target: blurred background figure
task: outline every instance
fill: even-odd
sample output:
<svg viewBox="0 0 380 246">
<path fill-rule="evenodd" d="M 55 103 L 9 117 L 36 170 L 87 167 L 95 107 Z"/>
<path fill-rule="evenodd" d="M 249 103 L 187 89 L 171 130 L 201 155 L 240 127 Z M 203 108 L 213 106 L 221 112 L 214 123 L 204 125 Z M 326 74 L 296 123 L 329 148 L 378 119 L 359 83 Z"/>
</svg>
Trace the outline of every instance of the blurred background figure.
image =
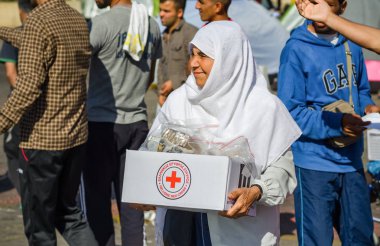
<svg viewBox="0 0 380 246">
<path fill-rule="evenodd" d="M 81 0 L 81 7 L 82 13 L 87 21 L 89 21 L 94 17 L 109 10 L 111 8 L 106 8 L 100 9 L 96 4 L 95 0 Z M 145 5 L 148 11 L 148 14 L 151 16 L 157 17 L 159 12 L 159 0 L 139 0 L 137 1 Z"/>
<path fill-rule="evenodd" d="M 186 2 L 185 0 L 160 0 L 160 17 L 162 25 L 166 27 L 162 35 L 163 56 L 160 60 L 158 68 L 159 103 L 160 107 L 164 103 L 170 92 L 181 86 L 186 80 L 190 72 L 188 68 L 189 53 L 188 49 L 188 45 L 197 31 L 196 27 L 186 22 L 183 16 L 185 10 Z"/>
<path fill-rule="evenodd" d="M 121 225 L 122 245 L 142 246 L 144 241 L 143 228 L 144 221 L 143 212 L 132 208 L 127 204 L 121 202 L 121 194 L 123 183 L 125 159 L 125 149 L 137 150 L 145 139 L 148 132 L 147 111 L 143 96 L 153 80 L 156 60 L 162 57 L 160 29 L 155 21 L 149 17 L 144 5 L 126 0 L 101 0 L 96 2 L 99 8 L 111 7 L 109 11 L 93 18 L 90 34 L 90 42 L 92 49 L 91 63 L 89 73 L 89 83 L 87 101 L 87 114 L 89 122 L 89 135 L 87 143 L 87 160 L 83 170 L 84 192 L 85 202 L 82 206 L 85 210 L 90 225 L 100 246 L 115 244 L 115 233 L 111 208 L 112 188 L 116 196 L 117 203 Z M 142 50 L 135 52 L 139 48 L 131 44 L 142 44 Z M 141 38 L 140 42 L 127 42 L 138 39 Z"/>
<path fill-rule="evenodd" d="M 81 5 L 82 13 L 87 21 L 89 21 L 94 17 L 109 10 L 109 8 L 99 9 L 96 4 L 94 0 L 81 0 Z"/>
<path fill-rule="evenodd" d="M 271 11 L 271 13 L 274 17 L 279 18 L 281 16 L 281 12 L 282 2 L 281 0 L 257 0 L 255 1 L 261 4 L 266 8 Z"/>
</svg>

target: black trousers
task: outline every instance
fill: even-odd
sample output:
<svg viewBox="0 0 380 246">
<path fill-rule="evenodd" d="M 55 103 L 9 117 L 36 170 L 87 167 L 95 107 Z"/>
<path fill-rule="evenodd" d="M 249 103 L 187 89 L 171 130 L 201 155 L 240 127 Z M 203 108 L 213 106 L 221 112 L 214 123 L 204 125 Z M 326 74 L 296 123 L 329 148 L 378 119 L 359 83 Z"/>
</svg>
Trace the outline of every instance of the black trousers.
<svg viewBox="0 0 380 246">
<path fill-rule="evenodd" d="M 87 145 L 87 161 L 83 171 L 85 202 L 86 214 L 90 225 L 94 233 L 99 245 L 114 245 L 114 231 L 111 207 L 112 184 L 114 189 L 119 210 L 121 226 L 122 244 L 136 246 L 143 245 L 143 225 L 144 223 L 143 212 L 129 207 L 126 203 L 121 203 L 121 194 L 124 174 L 125 158 L 126 149 L 137 150 L 145 140 L 148 132 L 147 121 L 141 121 L 130 124 L 119 124 L 99 122 L 89 122 L 89 137 Z"/>
<path fill-rule="evenodd" d="M 4 151 L 6 155 L 7 159 L 8 169 L 8 176 L 14 186 L 19 194 L 20 194 L 20 185 L 18 172 L 19 166 L 19 154 L 20 132 L 20 128 L 18 124 L 6 132 L 4 134 L 4 142 L 3 140 Z"/>
<path fill-rule="evenodd" d="M 197 245 L 196 241 L 196 214 L 198 213 L 193 212 L 168 209 L 165 216 L 165 223 L 164 227 L 163 236 L 164 245 L 169 246 L 181 245 L 182 246 L 190 246 Z"/>
<path fill-rule="evenodd" d="M 212 246 L 211 241 L 207 218 L 207 214 L 198 212 L 180 211 L 181 210 L 168 209 L 166 213 L 165 219 L 165 223 L 163 233 L 163 240 L 165 246 L 174 246 L 178 245 L 183 246 Z"/>
<path fill-rule="evenodd" d="M 20 149 L 20 176 L 21 194 L 25 232 L 28 239 L 29 245 L 48 246 L 57 244 L 56 239 L 55 229 L 57 229 L 70 245 L 85 245 L 92 246 L 97 244 L 93 234 L 83 215 L 82 211 L 76 206 L 76 200 L 75 200 L 79 185 L 82 166 L 85 160 L 85 145 L 81 145 L 70 149 L 59 151 L 52 151 L 25 149 Z"/>
</svg>

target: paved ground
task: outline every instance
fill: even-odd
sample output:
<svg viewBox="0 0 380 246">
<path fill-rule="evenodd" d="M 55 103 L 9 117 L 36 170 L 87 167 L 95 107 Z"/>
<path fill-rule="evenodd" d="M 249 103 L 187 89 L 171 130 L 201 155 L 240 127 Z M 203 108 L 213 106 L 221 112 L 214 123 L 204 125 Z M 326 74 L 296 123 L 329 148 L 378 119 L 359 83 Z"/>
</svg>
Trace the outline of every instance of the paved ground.
<svg viewBox="0 0 380 246">
<path fill-rule="evenodd" d="M 6 182 L 0 180 L 0 246 L 19 246 L 28 245 L 24 237 L 21 212 L 19 203 L 20 201 L 18 196 L 15 190 L 8 186 Z M 281 246 L 292 246 L 297 245 L 294 215 L 294 209 L 292 197 L 291 196 L 281 208 Z M 0 65 L 0 105 L 2 105 L 7 96 L 9 89 L 5 79 L 3 65 Z M 149 108 L 150 116 L 150 121 L 156 104 L 155 95 L 151 90 L 147 95 L 147 104 Z M 5 163 L 5 157 L 2 149 L 2 136 L 0 136 L 0 175 L 5 173 L 7 169 Z M 153 240 L 153 232 L 154 228 L 151 223 L 147 222 L 146 225 L 148 245 L 154 245 Z M 119 223 L 116 208 L 114 205 L 114 218 L 117 235 L 116 234 L 117 241 L 120 245 Z M 373 205 L 373 214 L 380 217 L 380 207 Z M 58 245 L 67 245 L 62 238 L 58 234 Z M 375 224 L 377 234 L 380 235 L 380 228 Z M 338 245 L 340 244 L 338 239 L 336 239 L 333 245 Z"/>
</svg>

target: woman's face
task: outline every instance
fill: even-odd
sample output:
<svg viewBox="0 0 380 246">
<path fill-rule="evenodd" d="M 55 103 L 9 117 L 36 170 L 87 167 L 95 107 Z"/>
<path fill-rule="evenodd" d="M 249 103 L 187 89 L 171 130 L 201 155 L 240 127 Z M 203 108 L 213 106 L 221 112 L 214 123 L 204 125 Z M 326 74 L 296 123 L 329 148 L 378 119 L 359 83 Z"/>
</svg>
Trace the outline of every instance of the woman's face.
<svg viewBox="0 0 380 246">
<path fill-rule="evenodd" d="M 190 61 L 190 65 L 198 87 L 203 88 L 208 78 L 210 73 L 213 66 L 214 60 L 195 47 L 193 47 L 191 56 Z"/>
</svg>

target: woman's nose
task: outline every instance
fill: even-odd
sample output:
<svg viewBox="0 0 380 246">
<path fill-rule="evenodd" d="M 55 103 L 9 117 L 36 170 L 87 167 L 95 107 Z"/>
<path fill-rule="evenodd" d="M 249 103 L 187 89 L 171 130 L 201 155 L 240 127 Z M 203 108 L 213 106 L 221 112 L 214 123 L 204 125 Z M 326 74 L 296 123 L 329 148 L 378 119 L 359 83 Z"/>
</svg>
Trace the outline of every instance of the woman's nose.
<svg viewBox="0 0 380 246">
<path fill-rule="evenodd" d="M 193 56 L 190 61 L 190 65 L 193 69 L 194 68 L 199 66 L 198 59 L 195 57 L 197 56 Z"/>
</svg>

